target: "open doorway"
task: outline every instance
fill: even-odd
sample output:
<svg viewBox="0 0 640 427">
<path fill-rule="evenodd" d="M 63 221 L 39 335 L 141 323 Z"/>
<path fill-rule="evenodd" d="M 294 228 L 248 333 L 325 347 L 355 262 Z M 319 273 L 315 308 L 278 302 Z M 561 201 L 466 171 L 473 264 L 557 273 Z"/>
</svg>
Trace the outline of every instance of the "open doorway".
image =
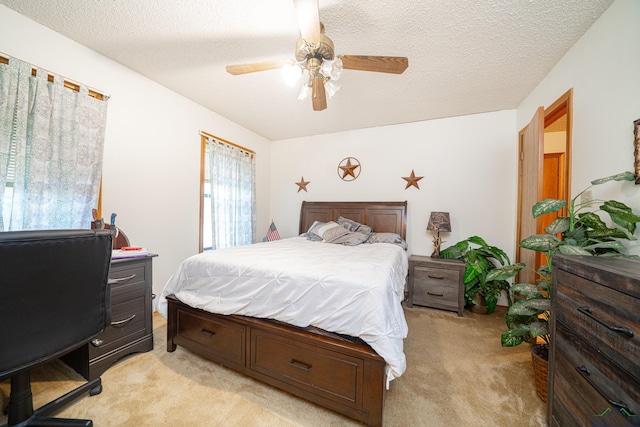
<svg viewBox="0 0 640 427">
<path fill-rule="evenodd" d="M 521 271 L 517 281 L 535 283 L 535 272 L 541 264 L 546 262 L 544 255 L 530 250 L 519 248 L 519 241 L 532 234 L 542 234 L 545 227 L 563 212 L 543 215 L 535 219 L 532 217 L 531 208 L 536 202 L 546 198 L 570 199 L 571 156 L 572 88 L 555 102 L 544 110 L 540 107 L 529 124 L 519 134 L 518 189 L 518 206 L 516 248 L 516 261 L 525 263 L 532 268 Z"/>
</svg>

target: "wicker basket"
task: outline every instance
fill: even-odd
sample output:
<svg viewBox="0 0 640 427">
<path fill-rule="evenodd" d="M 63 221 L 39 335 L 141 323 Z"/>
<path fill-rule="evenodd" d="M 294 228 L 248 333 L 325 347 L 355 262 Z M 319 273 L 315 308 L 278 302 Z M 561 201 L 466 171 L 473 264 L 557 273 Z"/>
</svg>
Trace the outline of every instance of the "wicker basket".
<svg viewBox="0 0 640 427">
<path fill-rule="evenodd" d="M 536 393 L 541 400 L 545 403 L 547 402 L 548 369 L 548 360 L 542 357 L 539 353 L 542 346 L 538 345 L 531 346 L 531 351 L 534 374 L 535 379 Z"/>
</svg>

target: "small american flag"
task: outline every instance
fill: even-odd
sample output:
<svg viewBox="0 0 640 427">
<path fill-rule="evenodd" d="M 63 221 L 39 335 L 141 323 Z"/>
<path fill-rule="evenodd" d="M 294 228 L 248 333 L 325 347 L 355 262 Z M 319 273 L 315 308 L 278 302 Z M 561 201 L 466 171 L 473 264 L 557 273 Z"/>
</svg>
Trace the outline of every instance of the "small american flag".
<svg viewBox="0 0 640 427">
<path fill-rule="evenodd" d="M 273 221 L 272 221 L 270 226 L 267 232 L 266 237 L 267 241 L 269 241 L 280 240 L 280 236 L 278 231 Z"/>
</svg>

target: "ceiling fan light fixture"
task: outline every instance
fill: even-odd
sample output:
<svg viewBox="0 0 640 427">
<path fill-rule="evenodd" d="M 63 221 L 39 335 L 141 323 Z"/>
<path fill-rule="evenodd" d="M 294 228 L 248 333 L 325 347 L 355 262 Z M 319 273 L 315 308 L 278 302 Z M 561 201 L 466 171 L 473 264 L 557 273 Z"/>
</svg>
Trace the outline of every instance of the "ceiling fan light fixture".
<svg viewBox="0 0 640 427">
<path fill-rule="evenodd" d="M 340 88 L 340 84 L 336 83 L 332 78 L 325 83 L 325 89 L 328 96 L 330 99 Z"/>
<path fill-rule="evenodd" d="M 285 83 L 289 86 L 294 86 L 299 79 L 302 75 L 302 69 L 297 63 L 290 62 L 282 66 L 282 77 Z"/>
<path fill-rule="evenodd" d="M 303 100 L 310 96 L 311 91 L 311 87 L 307 84 L 305 82 L 302 87 L 300 92 L 298 96 L 298 100 Z"/>
<path fill-rule="evenodd" d="M 331 79 L 332 80 L 337 80 L 340 78 L 343 68 L 342 62 L 338 57 L 334 60 L 323 60 L 320 71 L 322 75 Z"/>
</svg>

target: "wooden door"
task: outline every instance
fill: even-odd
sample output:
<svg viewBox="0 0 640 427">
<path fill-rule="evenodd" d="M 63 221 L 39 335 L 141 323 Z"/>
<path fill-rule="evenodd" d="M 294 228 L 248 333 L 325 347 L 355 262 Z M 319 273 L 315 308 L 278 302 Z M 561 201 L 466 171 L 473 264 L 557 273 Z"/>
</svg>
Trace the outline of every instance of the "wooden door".
<svg viewBox="0 0 640 427">
<path fill-rule="evenodd" d="M 540 218 L 534 219 L 532 213 L 532 207 L 537 201 L 542 199 L 543 192 L 544 150 L 544 108 L 539 106 L 530 123 L 519 133 L 518 189 L 518 204 L 516 261 L 527 264 L 528 268 L 521 270 L 516 281 L 523 283 L 536 283 L 535 267 L 536 263 L 536 252 L 531 250 L 520 248 L 519 243 L 523 238 L 540 233 L 542 229 Z"/>
</svg>

